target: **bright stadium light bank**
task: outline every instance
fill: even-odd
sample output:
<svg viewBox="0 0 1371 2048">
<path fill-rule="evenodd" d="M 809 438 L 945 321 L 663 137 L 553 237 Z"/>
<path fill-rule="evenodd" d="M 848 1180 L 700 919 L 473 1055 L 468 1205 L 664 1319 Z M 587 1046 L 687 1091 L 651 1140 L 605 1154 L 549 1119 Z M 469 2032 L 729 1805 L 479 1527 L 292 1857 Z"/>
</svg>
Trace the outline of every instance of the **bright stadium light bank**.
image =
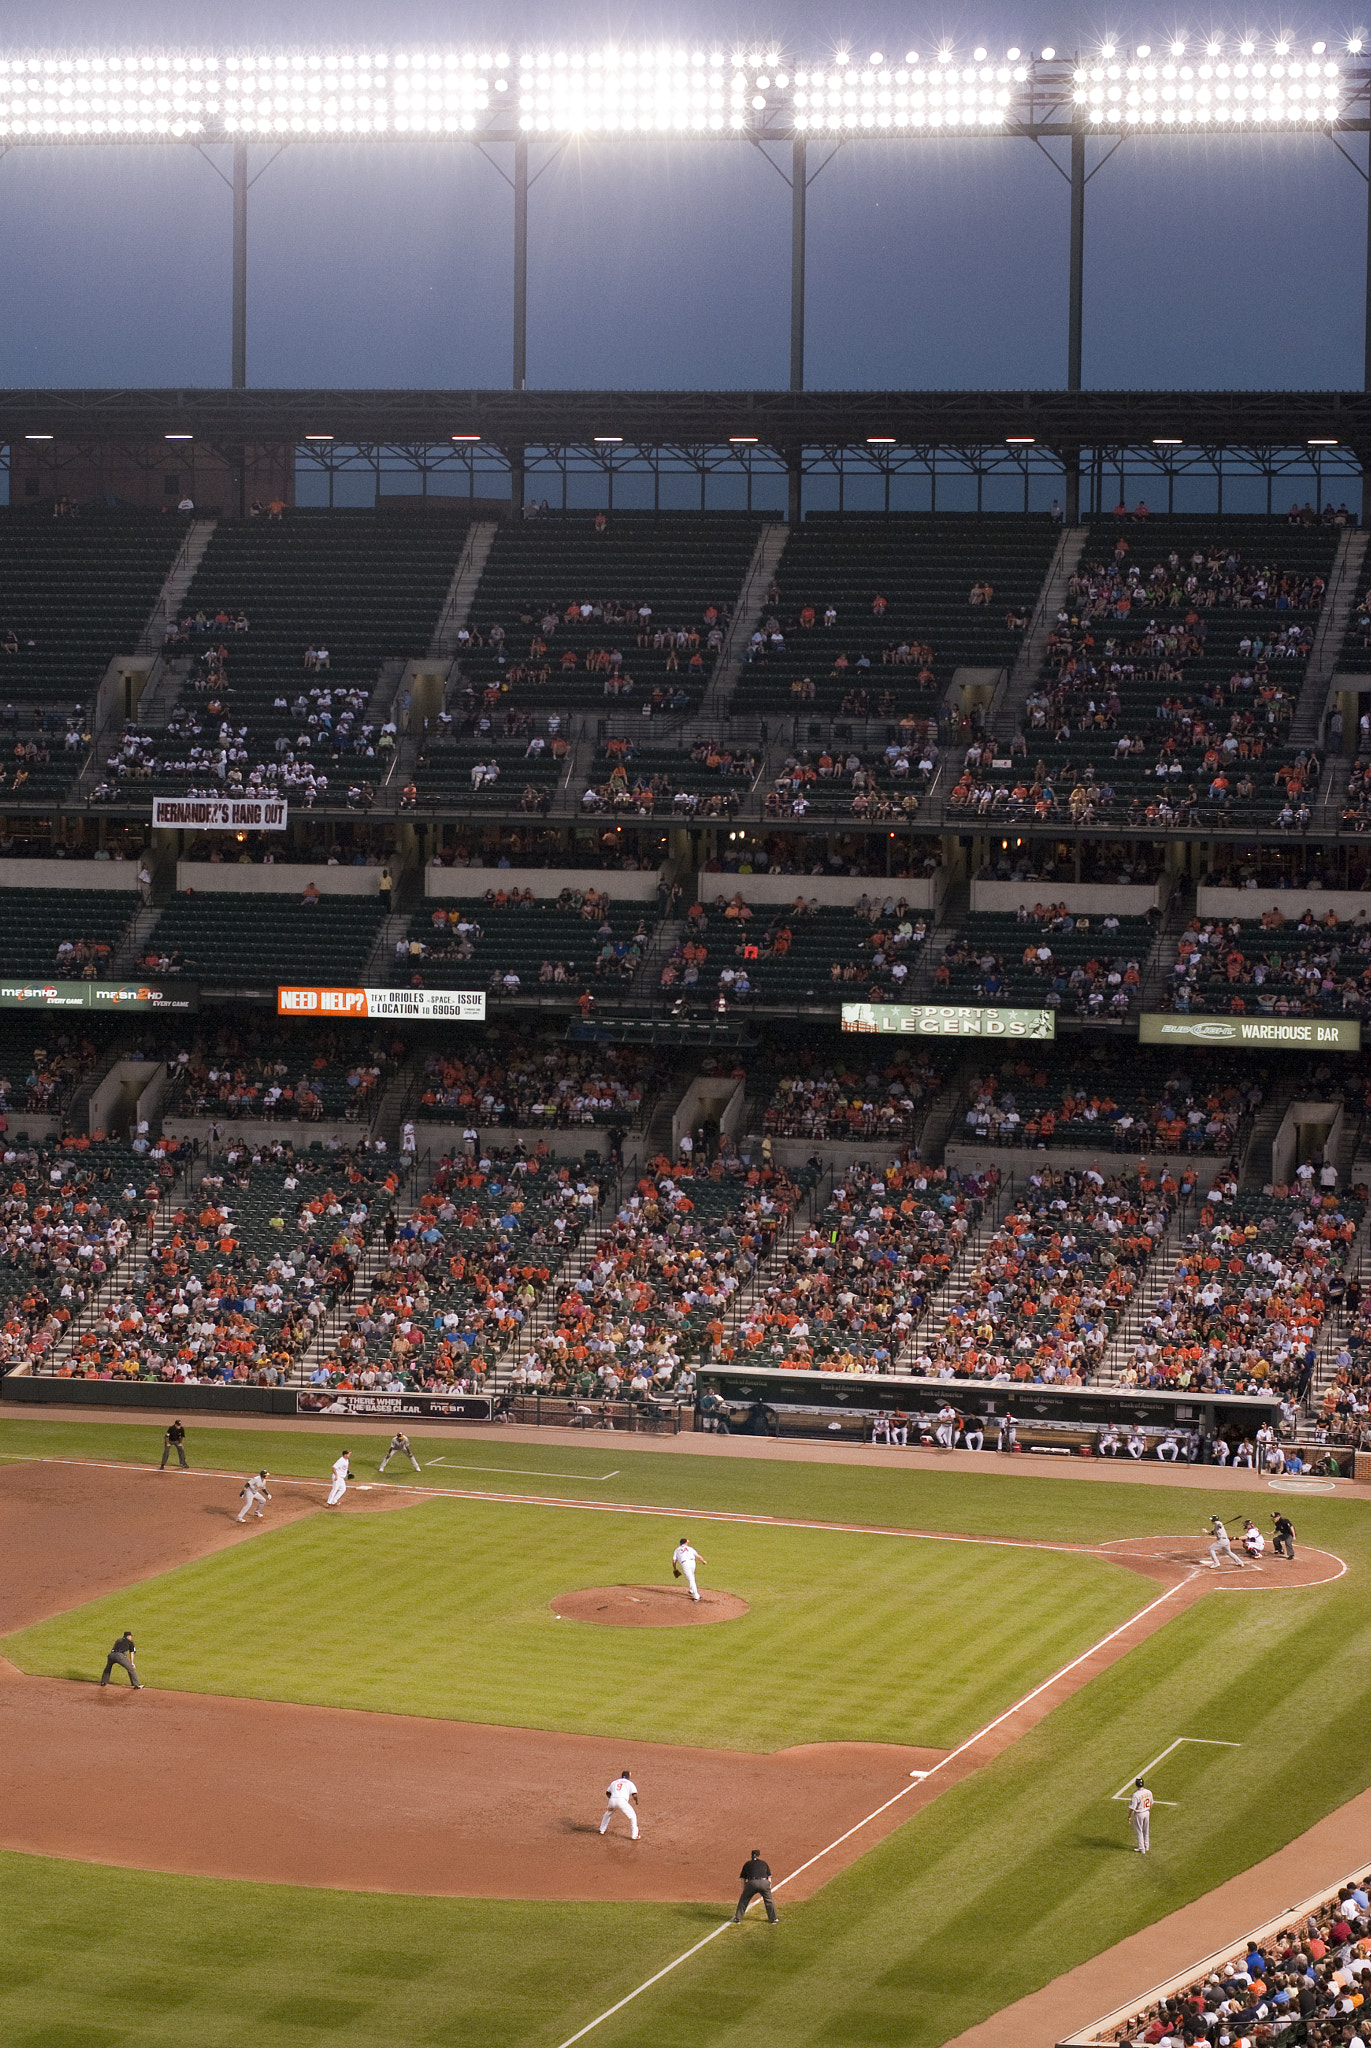
<svg viewBox="0 0 1371 2048">
<path fill-rule="evenodd" d="M 768 157 L 791 190 L 789 391 L 804 390 L 807 190 L 836 149 L 851 143 L 1015 139 L 1068 146 L 1059 170 L 1071 189 L 1066 392 L 1081 392 L 1085 200 L 1088 142 L 1098 137 L 1110 157 L 1125 139 L 1323 133 L 1346 155 L 1338 136 L 1371 131 L 1371 60 L 1361 31 L 1296 43 L 1286 33 L 1097 44 L 1076 50 L 932 46 L 895 52 L 843 44 L 801 56 L 777 44 L 745 46 L 615 43 L 582 46 L 429 48 L 58 51 L 0 53 L 0 154 L 9 148 L 126 144 L 229 149 L 233 198 L 231 385 L 246 388 L 249 146 L 469 144 L 510 151 L 513 204 L 513 389 L 527 389 L 529 150 L 663 142 L 722 142 L 789 151 L 789 165 Z M 1070 463 L 1063 478 L 1069 520 L 1079 513 L 1079 479 Z M 1367 290 L 1364 388 L 1371 390 L 1371 290 Z M 1371 181 L 1368 177 L 1367 277 L 1371 280 Z M 811 168 L 810 145 L 825 152 Z"/>
</svg>

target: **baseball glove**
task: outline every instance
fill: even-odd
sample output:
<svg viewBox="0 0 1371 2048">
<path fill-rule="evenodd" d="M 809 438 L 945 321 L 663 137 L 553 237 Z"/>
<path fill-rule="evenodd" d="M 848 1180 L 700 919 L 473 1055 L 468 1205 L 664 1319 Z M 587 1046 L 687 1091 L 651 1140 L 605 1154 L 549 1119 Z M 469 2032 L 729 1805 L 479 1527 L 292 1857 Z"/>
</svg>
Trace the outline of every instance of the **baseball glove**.
<svg viewBox="0 0 1371 2048">
<path fill-rule="evenodd" d="M 680 1580 L 683 1575 L 681 1569 L 677 1566 L 673 1565 L 673 1576 L 676 1580 Z"/>
</svg>

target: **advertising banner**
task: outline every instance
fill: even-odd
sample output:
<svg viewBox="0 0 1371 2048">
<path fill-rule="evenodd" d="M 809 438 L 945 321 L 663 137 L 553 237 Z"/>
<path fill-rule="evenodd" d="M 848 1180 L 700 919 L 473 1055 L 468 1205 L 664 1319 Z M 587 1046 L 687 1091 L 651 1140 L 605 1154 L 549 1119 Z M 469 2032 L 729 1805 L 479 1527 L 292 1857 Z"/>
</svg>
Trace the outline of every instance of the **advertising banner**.
<svg viewBox="0 0 1371 2048">
<path fill-rule="evenodd" d="M 964 1006 L 857 1002 L 842 1004 L 842 1030 L 849 1032 L 1055 1040 L 1056 1011 L 1049 1009 L 1034 1010 L 989 1006 Z"/>
<path fill-rule="evenodd" d="M 279 1015 L 417 1021 L 437 1020 L 467 1023 L 484 1022 L 486 1017 L 485 991 L 390 988 L 290 987 L 277 986 L 277 1011 Z"/>
<path fill-rule="evenodd" d="M 1193 1044 L 1257 1050 L 1288 1048 L 1355 1052 L 1361 1049 L 1361 1023 L 1354 1019 L 1314 1017 L 1236 1017 L 1218 1018 L 1167 1013 L 1142 1013 L 1139 1022 L 1139 1042 L 1146 1044 Z"/>
<path fill-rule="evenodd" d="M 57 1010 L 154 1010 L 185 1013 L 199 1011 L 199 985 L 168 982 L 155 984 L 110 980 L 82 981 L 28 981 L 0 982 L 0 1007 Z"/>
<path fill-rule="evenodd" d="M 153 827 L 232 832 L 247 830 L 285 831 L 288 823 L 288 805 L 287 800 L 225 796 L 221 798 L 154 798 L 152 808 Z"/>
<path fill-rule="evenodd" d="M 470 1422 L 490 1421 L 494 1397 L 488 1395 L 451 1395 L 408 1392 L 393 1394 L 323 1389 L 317 1390 L 303 1389 L 297 1393 L 297 1413 L 301 1415 L 330 1416 L 364 1416 L 441 1419 Z"/>
</svg>

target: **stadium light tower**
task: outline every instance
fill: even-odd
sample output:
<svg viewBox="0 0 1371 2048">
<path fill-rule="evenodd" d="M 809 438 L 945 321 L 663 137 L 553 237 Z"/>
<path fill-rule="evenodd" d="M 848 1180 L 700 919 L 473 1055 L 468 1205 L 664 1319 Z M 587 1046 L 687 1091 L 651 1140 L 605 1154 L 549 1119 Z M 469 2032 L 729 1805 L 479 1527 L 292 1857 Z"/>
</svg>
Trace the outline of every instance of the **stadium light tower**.
<svg viewBox="0 0 1371 2048">
<path fill-rule="evenodd" d="M 803 55 L 789 38 L 744 47 L 622 38 L 587 44 L 250 48 L 211 50 L 0 51 L 0 152 L 10 148 L 105 144 L 230 148 L 233 203 L 232 382 L 246 385 L 248 150 L 253 143 L 280 147 L 473 144 L 511 149 L 513 208 L 513 385 L 527 384 L 529 145 L 637 146 L 661 139 L 789 147 L 791 199 L 790 389 L 804 385 L 807 204 L 810 144 L 1015 137 L 1068 144 L 1070 201 L 1067 389 L 1082 384 L 1085 190 L 1105 158 L 1086 168 L 1091 138 L 1116 148 L 1129 138 L 1369 132 L 1371 68 L 1363 32 L 1297 42 L 1285 33 L 1198 40 L 1175 34 L 1066 52 L 981 41 L 902 50 L 889 37 L 878 49 L 838 42 Z M 1368 206 L 1365 382 L 1371 390 L 1371 210 Z"/>
</svg>

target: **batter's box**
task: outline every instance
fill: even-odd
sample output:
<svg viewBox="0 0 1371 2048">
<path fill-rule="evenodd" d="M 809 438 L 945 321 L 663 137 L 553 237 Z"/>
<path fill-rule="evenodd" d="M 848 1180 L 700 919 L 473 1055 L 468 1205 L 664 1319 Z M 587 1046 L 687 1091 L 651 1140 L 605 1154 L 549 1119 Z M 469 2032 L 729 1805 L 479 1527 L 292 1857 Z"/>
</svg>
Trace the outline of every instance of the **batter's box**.
<svg viewBox="0 0 1371 2048">
<path fill-rule="evenodd" d="M 1111 1797 L 1116 1801 L 1127 1799 L 1133 1791 L 1136 1778 L 1140 1777 L 1145 1780 L 1168 1758 L 1185 1747 L 1241 1747 L 1240 1743 L 1210 1738 L 1179 1737 L 1139 1770 L 1129 1777 L 1121 1787 Z M 1174 1799 L 1160 1799 L 1154 1795 L 1154 1804 L 1164 1806 L 1178 1806 L 1181 1802 Z"/>
</svg>

